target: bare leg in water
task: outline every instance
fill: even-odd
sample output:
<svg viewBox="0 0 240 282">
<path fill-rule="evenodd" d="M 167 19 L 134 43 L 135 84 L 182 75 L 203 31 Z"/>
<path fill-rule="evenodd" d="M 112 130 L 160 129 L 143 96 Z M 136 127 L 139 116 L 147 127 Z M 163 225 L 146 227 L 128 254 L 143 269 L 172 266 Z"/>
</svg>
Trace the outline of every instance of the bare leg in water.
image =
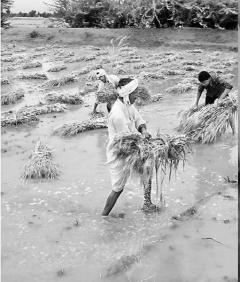
<svg viewBox="0 0 240 282">
<path fill-rule="evenodd" d="M 114 206 L 118 198 L 122 192 L 124 190 L 122 190 L 118 192 L 112 191 L 111 192 L 108 197 L 103 211 L 101 215 L 104 216 L 108 216 L 110 212 Z"/>
</svg>

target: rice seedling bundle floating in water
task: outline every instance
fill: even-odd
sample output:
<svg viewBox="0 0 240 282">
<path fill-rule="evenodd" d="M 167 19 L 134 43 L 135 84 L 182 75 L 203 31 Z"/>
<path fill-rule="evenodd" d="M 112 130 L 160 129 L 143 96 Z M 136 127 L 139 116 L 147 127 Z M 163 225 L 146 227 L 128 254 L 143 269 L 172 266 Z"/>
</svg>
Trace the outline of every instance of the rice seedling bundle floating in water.
<svg viewBox="0 0 240 282">
<path fill-rule="evenodd" d="M 60 173 L 58 167 L 53 161 L 53 157 L 52 152 L 46 145 L 39 141 L 38 141 L 35 147 L 35 150 L 33 151 L 29 161 L 27 163 L 24 168 L 24 172 L 22 177 L 25 179 L 54 179 L 58 177 Z"/>
<path fill-rule="evenodd" d="M 1 118 L 1 125 L 2 127 L 9 126 L 14 126 L 29 123 L 38 122 L 39 120 L 38 115 L 50 113 L 62 112 L 66 110 L 66 106 L 63 105 L 59 103 L 55 103 L 57 104 L 52 104 L 48 105 L 46 104 L 41 104 L 33 106 L 26 106 L 16 111 L 3 112 Z"/>
<path fill-rule="evenodd" d="M 186 155 L 191 149 L 191 142 L 189 138 L 183 135 L 176 136 L 158 135 L 154 138 L 147 139 L 142 137 L 140 134 L 127 134 L 118 136 L 112 141 L 110 149 L 112 150 L 113 160 L 109 163 L 115 163 L 121 170 L 121 176 L 124 177 L 130 173 L 139 176 L 143 184 L 144 183 L 148 183 L 153 177 L 154 171 L 156 176 L 157 191 L 158 193 L 159 173 L 161 171 L 161 183 L 168 169 L 168 176 L 170 181 L 173 170 L 177 170 L 180 162 L 185 163 L 186 159 Z"/>
<path fill-rule="evenodd" d="M 197 142 L 206 143 L 211 143 L 215 141 L 219 137 L 223 135 L 231 125 L 235 123 L 235 121 L 237 114 L 238 104 L 237 93 L 233 93 L 228 97 L 227 97 L 220 102 L 219 105 L 215 104 L 211 104 L 206 106 L 202 106 L 197 110 L 190 109 L 182 113 L 181 114 L 180 124 L 178 129 L 185 134 L 190 137 L 193 141 Z"/>
<path fill-rule="evenodd" d="M 45 97 L 46 101 L 50 102 L 72 104 L 82 104 L 83 102 L 83 100 L 80 94 L 76 93 L 77 94 L 57 93 L 50 93 Z"/>
<path fill-rule="evenodd" d="M 33 68 L 42 67 L 42 63 L 38 62 L 29 62 L 31 63 L 27 63 L 23 65 L 23 69 L 28 69 Z"/>
<path fill-rule="evenodd" d="M 182 93 L 190 91 L 194 89 L 194 86 L 190 83 L 186 83 L 188 82 L 184 83 L 182 82 L 174 86 L 167 88 L 166 91 L 168 93 L 176 94 L 178 93 Z"/>
<path fill-rule="evenodd" d="M 24 91 L 21 89 L 20 89 L 16 91 L 11 93 L 6 94 L 2 94 L 1 97 L 1 105 L 4 105 L 13 104 L 18 100 L 24 97 Z"/>
<path fill-rule="evenodd" d="M 72 122 L 66 123 L 55 129 L 53 134 L 61 136 L 74 136 L 78 134 L 86 131 L 99 129 L 106 128 L 107 128 L 107 120 L 104 116 L 103 118 L 98 118 L 94 119 L 90 118 L 88 120 L 81 122 Z"/>
<path fill-rule="evenodd" d="M 142 72 L 138 75 L 143 79 L 147 79 L 145 80 L 154 79 L 165 79 L 165 76 L 163 74 L 155 72 L 155 73 Z"/>
<path fill-rule="evenodd" d="M 54 66 L 48 69 L 47 72 L 58 72 L 62 70 L 67 69 L 67 66 L 63 65 L 58 65 L 60 66 Z"/>
<path fill-rule="evenodd" d="M 10 84 L 9 80 L 6 78 L 2 78 L 1 81 L 1 85 L 5 85 Z"/>
<path fill-rule="evenodd" d="M 187 50 L 188 53 L 203 53 L 203 50 L 201 49 L 190 49 L 192 50 Z"/>
<path fill-rule="evenodd" d="M 12 57 L 2 57 L 1 60 L 3 62 L 14 62 L 15 60 L 15 58 L 11 56 Z"/>
<path fill-rule="evenodd" d="M 57 79 L 53 79 L 48 81 L 48 82 L 43 85 L 46 87 L 58 87 L 66 85 L 70 83 L 76 82 L 77 80 L 75 76 L 73 75 L 67 75 L 67 76 Z"/>
<path fill-rule="evenodd" d="M 100 103 L 107 103 L 113 101 L 115 101 L 117 99 L 118 95 L 116 91 L 116 90 L 112 84 L 108 83 L 109 84 L 106 84 L 103 90 L 99 91 L 96 92 L 97 100 Z"/>
<path fill-rule="evenodd" d="M 49 78 L 45 75 L 47 74 L 41 73 L 36 73 L 34 74 L 21 74 L 17 77 L 20 79 L 28 79 L 33 80 L 31 79 L 36 80 L 34 79 L 39 80 L 46 80 Z"/>
<path fill-rule="evenodd" d="M 161 94 L 158 94 L 151 96 L 150 102 L 154 103 L 160 101 L 163 97 L 163 95 Z"/>
<path fill-rule="evenodd" d="M 164 70 L 161 72 L 165 75 L 185 75 L 185 71 L 180 70 L 176 70 L 166 69 L 168 70 Z"/>
<path fill-rule="evenodd" d="M 1 54 L 3 56 L 11 56 L 14 54 L 12 52 L 6 51 L 2 51 Z"/>
<path fill-rule="evenodd" d="M 11 126 L 15 126 L 25 124 L 29 124 L 36 123 L 39 121 L 39 117 L 36 115 L 31 113 L 25 112 L 27 113 L 20 112 L 16 112 L 10 111 L 8 112 L 3 112 L 1 115 L 1 127 Z"/>
</svg>

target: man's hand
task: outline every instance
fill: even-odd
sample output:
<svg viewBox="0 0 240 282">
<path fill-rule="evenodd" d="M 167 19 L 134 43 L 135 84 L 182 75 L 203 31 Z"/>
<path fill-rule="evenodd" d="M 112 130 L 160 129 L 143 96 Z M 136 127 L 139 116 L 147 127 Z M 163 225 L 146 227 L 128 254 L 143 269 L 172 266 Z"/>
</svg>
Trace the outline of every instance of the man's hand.
<svg viewBox="0 0 240 282">
<path fill-rule="evenodd" d="M 147 139 L 150 139 L 152 137 L 150 133 L 146 131 L 142 133 L 142 136 Z"/>
</svg>

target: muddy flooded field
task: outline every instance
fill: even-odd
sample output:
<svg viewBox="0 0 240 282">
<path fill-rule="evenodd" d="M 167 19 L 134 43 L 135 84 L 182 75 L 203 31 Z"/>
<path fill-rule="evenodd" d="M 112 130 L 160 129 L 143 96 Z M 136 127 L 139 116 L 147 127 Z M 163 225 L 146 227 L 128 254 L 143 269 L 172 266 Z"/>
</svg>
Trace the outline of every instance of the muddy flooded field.
<svg viewBox="0 0 240 282">
<path fill-rule="evenodd" d="M 113 53 L 110 42 L 113 31 L 93 30 L 65 30 L 64 34 L 58 33 L 56 41 L 41 36 L 35 40 L 26 36 L 32 29 L 19 33 L 13 29 L 2 34 L 2 130 L 1 134 L 2 166 L 1 176 L 2 224 L 2 282 L 26 281 L 39 282 L 75 281 L 90 282 L 105 281 L 158 282 L 200 282 L 237 281 L 237 185 L 235 181 L 237 173 L 237 134 L 232 136 L 231 131 L 211 145 L 195 144 L 184 169 L 179 169 L 171 182 L 165 181 L 163 187 L 166 209 L 159 214 L 144 214 L 141 210 L 143 198 L 142 188 L 136 180 L 130 180 L 111 214 L 107 219 L 100 215 L 111 187 L 105 152 L 108 134 L 106 128 L 86 132 L 70 137 L 63 137 L 53 134 L 55 129 L 67 122 L 88 120 L 93 107 L 94 101 L 93 82 L 88 79 L 90 71 L 101 65 L 108 72 L 123 77 L 131 75 L 138 77 L 142 84 L 150 90 L 152 95 L 162 94 L 159 101 L 138 108 L 146 121 L 149 132 L 154 135 L 158 131 L 164 134 L 179 134 L 176 129 L 179 123 L 178 112 L 194 105 L 197 91 L 197 73 L 202 70 L 213 70 L 237 87 L 237 59 L 235 34 L 223 30 L 211 38 L 212 31 L 201 31 L 201 38 L 196 30 L 184 30 L 185 38 L 181 42 L 179 30 L 150 31 L 131 32 L 127 30 L 118 32 L 129 37 L 128 44 L 121 51 L 116 45 Z M 60 170 L 60 177 L 56 180 L 23 180 L 24 167 L 39 139 L 53 150 L 54 159 Z M 37 120 L 20 124 L 9 123 L 8 114 L 17 118 L 17 113 L 24 107 L 55 104 L 47 99 L 49 94 L 70 96 L 77 95 L 82 101 L 75 104 L 65 102 L 62 112 L 53 111 L 40 113 Z M 192 215 L 180 220 L 171 218 L 193 207 L 197 207 Z M 153 40 L 153 32 L 162 40 L 161 46 Z M 98 109 L 106 113 L 106 105 L 100 105 Z M 88 32 L 87 41 L 76 44 L 77 40 L 85 39 Z M 142 40 L 143 36 L 151 38 L 148 43 Z M 73 42 L 69 42 L 71 35 Z"/>
</svg>

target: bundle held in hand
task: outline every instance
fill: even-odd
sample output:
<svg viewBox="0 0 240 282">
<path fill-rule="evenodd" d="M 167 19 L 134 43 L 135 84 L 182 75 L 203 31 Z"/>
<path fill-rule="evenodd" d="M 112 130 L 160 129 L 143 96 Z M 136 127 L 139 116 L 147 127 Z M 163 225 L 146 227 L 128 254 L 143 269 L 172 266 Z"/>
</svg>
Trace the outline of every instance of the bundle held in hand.
<svg viewBox="0 0 240 282">
<path fill-rule="evenodd" d="M 186 137 L 182 135 L 177 136 L 159 135 L 155 138 L 148 139 L 144 138 L 139 134 L 130 134 L 117 137 L 114 140 L 111 144 L 111 149 L 115 158 L 112 162 L 119 164 L 119 169 L 121 169 L 123 177 L 130 172 L 133 174 L 140 176 L 142 183 L 146 183 L 153 178 L 154 170 L 156 174 L 157 193 L 158 195 L 158 172 L 161 171 L 161 183 L 162 183 L 168 167 L 168 175 L 170 180 L 172 171 L 177 169 L 181 160 L 184 166 L 186 159 L 186 154 L 191 150 L 191 141 Z"/>
<path fill-rule="evenodd" d="M 208 143 L 215 142 L 216 138 L 224 134 L 229 127 L 229 126 L 233 126 L 237 113 L 238 103 L 237 98 L 237 94 L 232 94 L 232 95 L 224 99 L 218 104 L 211 104 L 204 106 L 202 106 L 197 110 L 190 109 L 182 113 L 179 127 L 179 131 L 181 131 L 186 135 L 196 142 Z"/>
</svg>

